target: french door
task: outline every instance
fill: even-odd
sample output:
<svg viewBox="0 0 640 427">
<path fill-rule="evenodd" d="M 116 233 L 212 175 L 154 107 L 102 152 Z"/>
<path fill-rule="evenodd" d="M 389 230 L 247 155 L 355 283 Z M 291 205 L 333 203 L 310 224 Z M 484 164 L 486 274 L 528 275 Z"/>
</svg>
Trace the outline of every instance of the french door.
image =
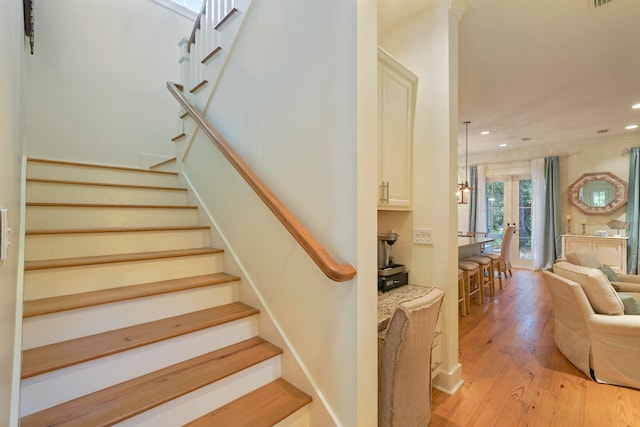
<svg viewBox="0 0 640 427">
<path fill-rule="evenodd" d="M 532 209 L 532 199 L 531 176 L 527 174 L 493 177 L 486 176 L 486 184 L 487 227 L 489 236 L 495 239 L 494 251 L 500 252 L 504 230 L 509 225 L 516 225 L 515 234 L 512 240 L 510 251 L 511 255 L 511 262 L 514 267 L 525 268 L 532 268 Z"/>
</svg>

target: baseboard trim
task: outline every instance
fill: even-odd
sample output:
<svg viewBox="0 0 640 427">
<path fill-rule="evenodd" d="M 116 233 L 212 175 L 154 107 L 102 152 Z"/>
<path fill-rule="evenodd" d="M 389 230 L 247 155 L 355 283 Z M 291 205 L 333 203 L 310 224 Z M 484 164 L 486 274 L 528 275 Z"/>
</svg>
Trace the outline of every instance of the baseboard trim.
<svg viewBox="0 0 640 427">
<path fill-rule="evenodd" d="M 460 388 L 464 383 L 462 376 L 462 366 L 459 362 L 452 370 L 446 372 L 442 369 L 434 380 L 433 383 L 433 387 L 440 391 L 441 391 L 450 395 L 454 395 Z"/>
</svg>

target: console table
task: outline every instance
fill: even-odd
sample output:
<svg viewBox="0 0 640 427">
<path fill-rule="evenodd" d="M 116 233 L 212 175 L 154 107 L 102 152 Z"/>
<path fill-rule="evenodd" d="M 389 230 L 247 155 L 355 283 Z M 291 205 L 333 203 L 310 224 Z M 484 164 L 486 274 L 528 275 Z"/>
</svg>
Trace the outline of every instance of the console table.
<svg viewBox="0 0 640 427">
<path fill-rule="evenodd" d="M 562 257 L 564 258 L 566 254 L 581 249 L 590 249 L 594 251 L 601 263 L 608 265 L 617 273 L 626 274 L 627 266 L 627 237 L 617 237 L 609 236 L 603 237 L 588 235 L 572 235 L 566 234 L 562 236 Z"/>
</svg>

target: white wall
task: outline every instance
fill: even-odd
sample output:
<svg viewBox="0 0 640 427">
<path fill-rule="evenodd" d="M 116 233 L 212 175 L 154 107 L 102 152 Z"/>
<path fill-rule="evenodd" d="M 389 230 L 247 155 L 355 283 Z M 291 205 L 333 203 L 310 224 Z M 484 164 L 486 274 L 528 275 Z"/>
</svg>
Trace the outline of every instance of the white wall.
<svg viewBox="0 0 640 427">
<path fill-rule="evenodd" d="M 562 215 L 562 232 L 567 232 L 566 214 L 572 215 L 572 233 L 581 233 L 581 220 L 587 220 L 586 233 L 591 234 L 597 230 L 608 230 L 609 234 L 616 234 L 605 225 L 613 219 L 626 221 L 626 208 L 622 207 L 608 215 L 587 215 L 572 205 L 569 200 L 568 187 L 585 173 L 598 172 L 611 172 L 627 183 L 629 171 L 629 157 L 625 149 L 640 145 L 640 138 L 632 136 L 620 136 L 608 137 L 604 136 L 597 139 L 576 142 L 569 144 L 557 144 L 555 148 L 544 147 L 536 149 L 506 151 L 502 150 L 492 154 L 486 154 L 471 156 L 469 160 L 469 164 L 488 164 L 490 168 L 495 168 L 501 165 L 520 164 L 522 160 L 528 160 L 558 155 L 560 159 L 560 196 Z M 461 227 L 465 231 L 468 219 L 468 205 L 459 205 L 458 210 Z"/>
<path fill-rule="evenodd" d="M 615 230 L 610 229 L 606 224 L 613 219 L 626 221 L 626 205 L 607 215 L 588 215 L 572 205 L 569 200 L 568 187 L 585 173 L 598 172 L 610 172 L 628 183 L 629 173 L 629 155 L 623 150 L 633 147 L 640 146 L 640 138 L 609 138 L 606 143 L 586 144 L 578 149 L 572 150 L 570 154 L 560 158 L 561 203 L 563 224 L 562 231 L 567 232 L 566 214 L 572 215 L 572 234 L 581 234 L 581 221 L 586 219 L 586 234 L 592 234 L 597 230 L 606 230 L 611 235 L 615 234 Z"/>
<path fill-rule="evenodd" d="M 175 153 L 170 139 L 177 134 L 176 115 L 178 108 L 165 86 L 167 80 L 178 80 L 179 40 L 190 33 L 194 22 L 149 0 L 116 0 L 87 2 L 82 0 L 35 1 L 35 55 L 27 57 L 29 84 L 26 88 L 26 110 L 28 155 L 37 157 L 139 166 L 143 164 L 141 153 L 165 158 L 172 157 Z"/>
<path fill-rule="evenodd" d="M 418 228 L 434 228 L 434 245 L 412 245 L 412 265 L 410 273 L 411 282 L 423 285 L 437 286 L 445 290 L 445 323 L 443 373 L 438 377 L 439 387 L 450 390 L 460 385 L 461 375 L 457 352 L 458 347 L 457 280 L 455 275 L 457 262 L 457 207 L 454 198 L 457 156 L 457 19 L 448 2 L 435 2 L 430 7 L 391 27 L 379 36 L 379 44 L 393 56 L 418 76 L 417 96 L 414 133 L 414 185 L 412 223 L 409 227 Z"/>
<path fill-rule="evenodd" d="M 18 289 L 20 262 L 19 264 L 20 196 L 20 187 L 22 148 L 22 102 L 21 98 L 23 47 L 22 1 L 18 0 L 0 1 L 0 78 L 0 208 L 9 208 L 9 219 L 12 230 L 12 240 L 7 259 L 0 262 L 0 426 L 18 425 L 9 423 L 11 406 L 17 408 L 17 387 L 14 394 L 14 381 L 12 377 L 14 358 L 14 343 L 16 327 L 16 302 L 20 295 Z"/>
<path fill-rule="evenodd" d="M 196 137 L 183 165 L 185 174 L 201 196 L 248 279 L 254 286 L 317 390 L 319 399 L 324 399 L 334 419 L 324 417 L 323 411 L 314 412 L 314 422 L 320 425 L 368 426 L 376 423 L 377 367 L 375 262 L 375 188 L 376 94 L 375 1 L 333 0 L 327 2 L 278 0 L 269 2 L 254 1 L 208 110 L 208 119 L 273 191 L 335 259 L 355 265 L 359 273 L 354 280 L 337 284 L 325 277 L 273 216 L 218 156 L 210 143 Z M 283 375 L 287 378 L 297 374 L 285 364 Z M 321 400 L 315 400 L 312 411 L 322 407 Z"/>
</svg>

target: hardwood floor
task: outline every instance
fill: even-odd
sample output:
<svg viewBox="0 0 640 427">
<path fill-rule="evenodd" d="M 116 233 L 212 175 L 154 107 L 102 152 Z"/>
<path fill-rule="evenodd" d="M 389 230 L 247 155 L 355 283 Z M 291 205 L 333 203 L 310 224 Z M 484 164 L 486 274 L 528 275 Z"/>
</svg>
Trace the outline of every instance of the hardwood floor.
<svg viewBox="0 0 640 427">
<path fill-rule="evenodd" d="M 553 335 L 553 316 L 550 300 L 541 273 L 524 270 L 513 270 L 513 277 L 506 281 L 503 291 L 497 290 L 494 299 L 486 298 L 483 307 L 472 302 L 472 314 L 460 318 L 459 329 L 460 341 L 459 348 L 464 384 L 454 397 L 434 389 L 433 395 L 431 427 L 438 426 L 581 426 L 640 426 L 640 391 L 622 387 L 599 384 L 589 379 L 569 362 L 555 347 Z"/>
</svg>

